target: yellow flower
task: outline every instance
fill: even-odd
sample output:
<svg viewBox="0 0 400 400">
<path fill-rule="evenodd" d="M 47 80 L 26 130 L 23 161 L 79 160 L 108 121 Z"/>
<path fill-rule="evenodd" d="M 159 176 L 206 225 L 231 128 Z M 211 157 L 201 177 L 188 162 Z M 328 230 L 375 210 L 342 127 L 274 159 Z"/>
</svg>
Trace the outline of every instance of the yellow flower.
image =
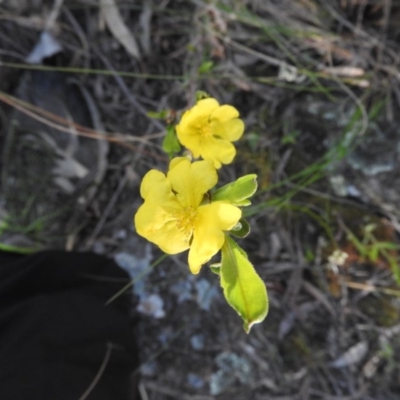
<svg viewBox="0 0 400 400">
<path fill-rule="evenodd" d="M 243 121 L 239 119 L 239 112 L 233 107 L 229 105 L 220 105 L 214 98 L 209 98 L 198 101 L 195 106 L 184 113 L 180 122 L 176 127 L 177 136 L 182 145 L 189 149 L 195 158 L 201 157 L 206 160 L 212 160 L 214 164 L 215 168 L 220 168 L 222 164 L 227 164 L 231 163 L 237 151 L 231 142 L 237 141 L 242 135 L 244 131 L 244 125 Z"/>
<path fill-rule="evenodd" d="M 203 202 L 205 194 L 216 184 L 218 179 L 216 170 L 212 162 L 208 160 L 191 163 L 187 158 L 177 157 L 172 160 L 167 175 L 157 170 L 150 170 L 143 179 L 140 190 L 144 203 L 138 210 L 135 216 L 135 224 L 137 233 L 159 246 L 163 251 L 169 254 L 175 254 L 189 249 L 188 263 L 192 273 L 197 274 L 200 270 L 202 265 L 211 259 L 223 246 L 225 239 L 224 231 L 228 231 L 236 225 L 241 217 L 241 210 L 237 207 L 222 201 L 218 201 L 206 204 Z"/>
</svg>

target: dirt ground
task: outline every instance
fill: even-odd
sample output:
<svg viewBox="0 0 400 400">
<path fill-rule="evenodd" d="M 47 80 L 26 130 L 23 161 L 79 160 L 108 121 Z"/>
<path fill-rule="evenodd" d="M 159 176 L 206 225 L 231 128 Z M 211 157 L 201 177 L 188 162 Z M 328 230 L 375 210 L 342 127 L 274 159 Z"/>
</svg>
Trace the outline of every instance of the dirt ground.
<svg viewBox="0 0 400 400">
<path fill-rule="evenodd" d="M 338 399 L 388 400 L 400 397 L 399 239 L 400 225 L 400 67 L 400 3 L 396 0 L 157 0 L 143 1 L 101 0 L 0 0 L 0 137 L 1 155 L 0 230 L 2 249 L 58 248 L 93 251 L 113 257 L 135 280 L 122 295 L 134 293 L 132 309 L 142 359 L 140 389 L 144 400 L 190 399 L 269 400 Z M 240 319 L 223 299 L 217 276 L 205 266 L 199 276 L 189 274 L 186 254 L 160 259 L 162 252 L 136 234 L 131 220 L 141 201 L 139 194 L 140 180 L 150 168 L 166 169 L 169 157 L 161 150 L 166 127 L 177 114 L 193 104 L 198 89 L 238 109 L 246 125 L 234 164 L 221 170 L 220 180 L 227 183 L 246 173 L 258 174 L 259 189 L 246 213 L 253 231 L 240 242 L 268 287 L 270 310 L 266 320 L 245 334 Z M 156 119 L 150 114 L 168 109 L 168 118 Z"/>
</svg>

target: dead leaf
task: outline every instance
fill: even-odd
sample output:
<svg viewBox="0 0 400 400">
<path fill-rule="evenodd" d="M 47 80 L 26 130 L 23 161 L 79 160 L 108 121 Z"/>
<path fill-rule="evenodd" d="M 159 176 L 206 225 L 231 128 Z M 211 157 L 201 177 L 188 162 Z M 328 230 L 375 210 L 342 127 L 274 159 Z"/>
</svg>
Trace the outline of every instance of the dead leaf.
<svg viewBox="0 0 400 400">
<path fill-rule="evenodd" d="M 323 72 L 330 75 L 346 77 L 354 78 L 363 76 L 365 73 L 364 69 L 355 67 L 347 66 L 337 66 L 335 67 L 329 67 L 322 69 L 322 73 Z"/>
<path fill-rule="evenodd" d="M 101 0 L 101 11 L 106 23 L 108 28 L 114 37 L 125 49 L 131 56 L 137 59 L 140 59 L 140 54 L 138 46 L 135 39 L 131 33 L 128 29 L 124 22 L 117 6 L 114 0 Z"/>
<path fill-rule="evenodd" d="M 366 355 L 368 351 L 368 344 L 366 341 L 362 341 L 351 347 L 344 353 L 338 358 L 329 365 L 335 368 L 342 368 L 347 367 L 351 365 L 358 364 Z"/>
<path fill-rule="evenodd" d="M 31 52 L 26 58 L 26 62 L 30 64 L 41 64 L 45 58 L 50 57 L 62 51 L 62 47 L 60 43 L 47 31 L 43 31 L 40 36 L 39 40 Z"/>
</svg>

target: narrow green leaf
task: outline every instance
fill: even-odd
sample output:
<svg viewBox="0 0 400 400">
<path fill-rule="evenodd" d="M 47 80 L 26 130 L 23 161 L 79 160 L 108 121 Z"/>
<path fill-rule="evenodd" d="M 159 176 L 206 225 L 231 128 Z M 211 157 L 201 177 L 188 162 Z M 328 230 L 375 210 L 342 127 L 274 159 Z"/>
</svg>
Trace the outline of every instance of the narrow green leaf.
<svg viewBox="0 0 400 400">
<path fill-rule="evenodd" d="M 372 262 L 376 262 L 379 256 L 379 249 L 376 247 L 372 247 L 369 253 L 369 258 Z"/>
<path fill-rule="evenodd" d="M 164 120 L 168 114 L 168 111 L 166 110 L 163 110 L 159 111 L 148 111 L 147 114 L 150 118 L 157 119 L 159 119 Z"/>
<path fill-rule="evenodd" d="M 231 234 L 237 237 L 242 238 L 246 237 L 250 232 L 251 228 L 249 223 L 244 219 L 241 219 L 237 225 L 230 231 Z"/>
<path fill-rule="evenodd" d="M 16 253 L 21 254 L 32 254 L 42 249 L 39 246 L 35 247 L 21 247 L 13 245 L 2 243 L 0 243 L 0 251 Z"/>
<path fill-rule="evenodd" d="M 165 135 L 162 145 L 163 150 L 171 157 L 176 153 L 180 151 L 181 147 L 176 135 L 175 128 L 172 124 L 167 127 L 166 137 Z"/>
<path fill-rule="evenodd" d="M 244 329 L 248 334 L 253 324 L 261 322 L 264 320 L 268 312 L 268 300 L 266 288 L 264 283 L 256 272 L 253 266 L 249 261 L 245 252 L 226 234 L 225 242 L 222 248 L 222 259 L 220 271 L 221 283 L 227 303 L 231 305 L 244 321 Z"/>
<path fill-rule="evenodd" d="M 379 248 L 377 249 L 382 249 L 395 250 L 399 249 L 399 245 L 397 243 L 389 242 L 377 242 L 373 244 L 373 246 Z"/>
<path fill-rule="evenodd" d="M 253 195 L 257 189 L 257 175 L 253 174 L 249 174 L 239 178 L 235 181 L 228 184 L 216 190 L 212 195 L 212 201 L 227 201 L 232 204 L 238 206 L 246 206 L 252 204 L 247 199 Z"/>
</svg>

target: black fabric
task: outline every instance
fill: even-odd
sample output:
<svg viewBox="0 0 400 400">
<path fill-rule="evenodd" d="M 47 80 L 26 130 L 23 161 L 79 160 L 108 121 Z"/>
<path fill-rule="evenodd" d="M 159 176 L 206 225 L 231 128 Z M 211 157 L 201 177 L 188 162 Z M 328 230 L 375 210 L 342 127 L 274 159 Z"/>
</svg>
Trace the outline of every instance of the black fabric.
<svg viewBox="0 0 400 400">
<path fill-rule="evenodd" d="M 106 306 L 106 301 L 120 289 L 129 277 L 111 260 L 94 254 L 52 251 L 23 256 L 0 252 L 0 400 L 78 400 L 90 386 L 109 355 L 105 368 L 94 388 L 86 398 L 90 400 L 121 400 L 137 398 L 137 394 L 132 393 L 131 372 L 138 367 L 137 350 L 129 317 L 128 296 L 123 296 Z"/>
</svg>

